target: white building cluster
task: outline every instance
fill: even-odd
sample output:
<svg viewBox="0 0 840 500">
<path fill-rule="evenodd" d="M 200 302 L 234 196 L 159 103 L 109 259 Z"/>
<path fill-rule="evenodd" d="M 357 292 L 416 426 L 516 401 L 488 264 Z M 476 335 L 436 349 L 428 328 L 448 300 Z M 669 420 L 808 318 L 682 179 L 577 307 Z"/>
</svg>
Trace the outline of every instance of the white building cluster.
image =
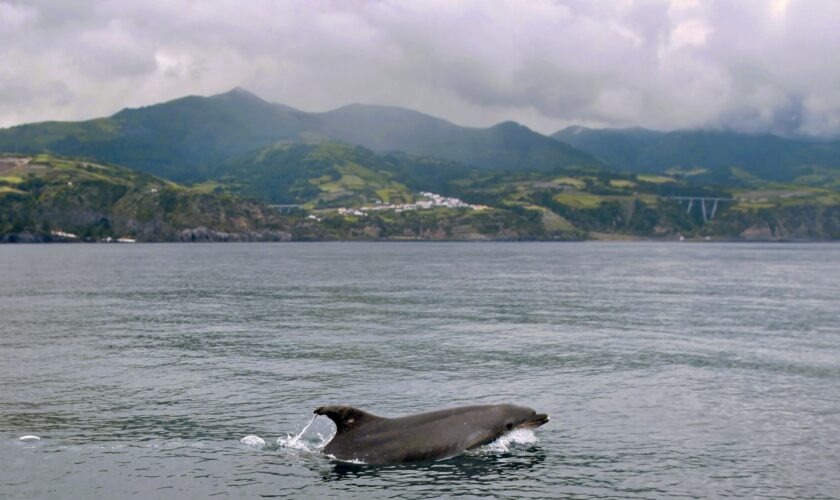
<svg viewBox="0 0 840 500">
<path fill-rule="evenodd" d="M 340 215 L 346 215 L 363 216 L 368 215 L 362 211 L 367 207 L 363 207 L 360 209 L 356 209 L 340 207 L 337 210 Z"/>
<path fill-rule="evenodd" d="M 78 235 L 71 233 L 59 230 L 53 230 L 49 232 L 53 236 L 58 238 L 69 239 L 77 239 Z"/>
<path fill-rule="evenodd" d="M 455 197 L 447 197 L 431 192 L 420 192 L 420 196 L 424 198 L 413 203 L 397 204 L 389 204 L 378 201 L 375 205 L 367 206 L 363 206 L 358 209 L 346 208 L 338 208 L 338 214 L 345 215 L 366 216 L 367 212 L 374 211 L 394 210 L 398 213 L 406 211 L 424 210 L 438 208 L 466 208 L 476 210 L 483 210 L 489 208 L 484 205 L 475 205 L 469 204 Z"/>
<path fill-rule="evenodd" d="M 66 232 L 61 230 L 53 230 L 49 233 L 53 236 L 60 239 L 71 240 L 75 240 L 79 238 L 79 236 L 73 233 Z M 98 240 L 99 242 L 110 243 L 114 242 L 119 243 L 134 243 L 137 241 L 135 239 L 126 237 L 116 238 L 108 237 Z"/>
</svg>

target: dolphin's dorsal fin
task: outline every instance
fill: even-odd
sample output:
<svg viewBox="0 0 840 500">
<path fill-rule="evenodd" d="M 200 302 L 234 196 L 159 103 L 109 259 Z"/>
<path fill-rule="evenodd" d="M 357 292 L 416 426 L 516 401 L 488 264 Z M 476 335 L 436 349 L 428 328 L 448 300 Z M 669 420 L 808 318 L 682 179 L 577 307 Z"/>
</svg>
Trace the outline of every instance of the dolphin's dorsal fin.
<svg viewBox="0 0 840 500">
<path fill-rule="evenodd" d="M 313 411 L 317 415 L 324 415 L 331 419 L 335 424 L 337 428 L 337 433 L 342 433 L 353 429 L 366 422 L 373 420 L 377 420 L 382 418 L 359 409 L 350 406 L 338 405 L 331 405 L 327 406 L 322 406 Z"/>
</svg>

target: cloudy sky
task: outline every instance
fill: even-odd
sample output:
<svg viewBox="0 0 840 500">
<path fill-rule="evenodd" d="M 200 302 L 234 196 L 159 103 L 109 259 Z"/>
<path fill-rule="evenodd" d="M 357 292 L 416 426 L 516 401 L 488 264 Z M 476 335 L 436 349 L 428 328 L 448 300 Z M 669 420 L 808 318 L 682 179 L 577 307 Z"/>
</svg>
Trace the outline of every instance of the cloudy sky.
<svg viewBox="0 0 840 500">
<path fill-rule="evenodd" d="M 338 0 L 334 1 L 226 0 L 0 0 L 0 126 L 50 119 L 85 119 L 191 94 L 209 95 L 241 86 L 267 99 L 310 111 L 327 110 L 352 102 L 398 105 L 441 116 L 461 125 L 486 126 L 511 118 L 547 134 L 573 122 L 595 126 L 643 126 L 661 129 L 722 127 L 754 132 L 840 136 L 840 0 L 532 0 L 528 1 L 480 0 Z"/>
</svg>

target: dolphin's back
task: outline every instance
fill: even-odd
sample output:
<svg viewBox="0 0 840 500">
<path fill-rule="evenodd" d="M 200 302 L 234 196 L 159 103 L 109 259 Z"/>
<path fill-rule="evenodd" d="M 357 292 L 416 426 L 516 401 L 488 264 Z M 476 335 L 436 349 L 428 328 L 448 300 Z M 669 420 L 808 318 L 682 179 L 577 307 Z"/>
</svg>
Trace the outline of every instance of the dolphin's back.
<svg viewBox="0 0 840 500">
<path fill-rule="evenodd" d="M 350 418 L 352 424 L 345 426 L 339 415 L 322 412 L 336 422 L 339 431 L 326 447 L 324 451 L 340 460 L 365 462 L 371 464 L 384 464 L 439 459 L 453 456 L 461 452 L 487 443 L 499 437 L 503 431 L 497 424 L 500 405 L 483 405 L 455 408 L 395 418 L 382 418 L 353 409 L 364 414 L 354 413 Z"/>
</svg>

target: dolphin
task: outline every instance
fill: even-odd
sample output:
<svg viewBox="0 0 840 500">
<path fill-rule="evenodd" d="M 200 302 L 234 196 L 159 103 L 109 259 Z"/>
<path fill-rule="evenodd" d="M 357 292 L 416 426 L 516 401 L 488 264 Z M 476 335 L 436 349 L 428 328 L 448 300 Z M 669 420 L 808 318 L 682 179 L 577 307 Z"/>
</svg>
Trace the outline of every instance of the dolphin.
<svg viewBox="0 0 840 500">
<path fill-rule="evenodd" d="M 313 412 L 317 415 L 323 415 L 331 419 L 337 427 L 337 432 L 322 451 L 338 460 L 381 465 L 440 459 L 454 456 L 461 452 L 487 444 L 507 433 L 519 428 L 535 428 L 549 422 L 548 414 L 538 414 L 531 408 L 506 404 L 459 407 L 395 418 L 380 417 L 353 407 L 340 405 L 321 406 Z"/>
</svg>

